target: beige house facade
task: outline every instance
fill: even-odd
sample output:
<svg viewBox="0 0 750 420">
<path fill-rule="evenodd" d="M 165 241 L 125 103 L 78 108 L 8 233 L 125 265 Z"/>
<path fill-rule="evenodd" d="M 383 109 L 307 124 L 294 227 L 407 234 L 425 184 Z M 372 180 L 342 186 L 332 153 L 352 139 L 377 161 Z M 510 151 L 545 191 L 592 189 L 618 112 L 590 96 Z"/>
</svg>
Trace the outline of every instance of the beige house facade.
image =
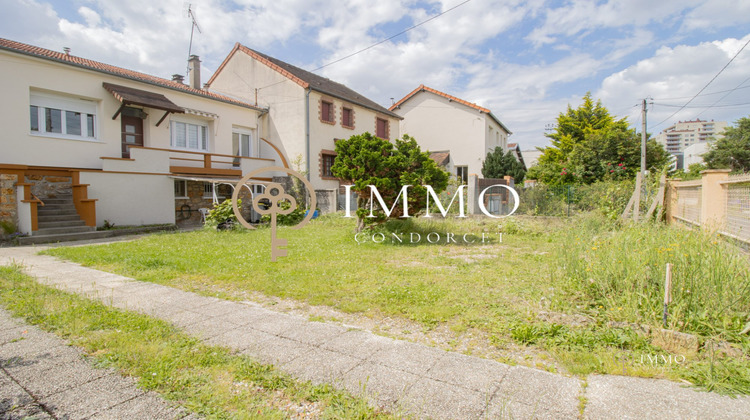
<svg viewBox="0 0 750 420">
<path fill-rule="evenodd" d="M 399 115 L 343 85 L 259 52 L 237 43 L 206 85 L 211 91 L 233 96 L 268 110 L 262 123 L 263 136 L 272 143 L 279 145 L 281 152 L 290 162 L 301 159 L 301 170 L 306 171 L 317 195 L 319 208 L 325 213 L 341 207 L 343 201 L 341 184 L 330 171 L 335 159 L 335 144 L 337 140 L 368 132 L 389 141 L 399 137 Z"/>
<path fill-rule="evenodd" d="M 261 126 L 268 110 L 245 101 L 208 91 L 199 85 L 199 57 L 191 57 L 193 79 L 189 85 L 178 79 L 168 80 L 70 55 L 0 38 L 0 89 L 3 93 L 0 141 L 0 180 L 3 186 L 0 204 L 0 221 L 17 226 L 19 232 L 35 235 L 71 234 L 105 224 L 136 225 L 196 222 L 200 220 L 199 208 L 208 207 L 218 197 L 231 195 L 231 184 L 253 169 L 287 164 L 279 146 L 261 135 L 268 127 Z M 260 185 L 275 174 L 269 174 L 257 180 Z"/>
<path fill-rule="evenodd" d="M 448 151 L 452 160 L 453 174 L 467 183 L 470 175 L 477 174 L 481 175 L 482 166 L 487 153 L 501 146 L 503 151 L 507 151 L 508 137 L 513 133 L 488 109 L 426 86 L 421 85 L 389 108 L 403 118 L 400 123 L 400 132 L 415 138 L 423 150 L 436 151 Z"/>
</svg>

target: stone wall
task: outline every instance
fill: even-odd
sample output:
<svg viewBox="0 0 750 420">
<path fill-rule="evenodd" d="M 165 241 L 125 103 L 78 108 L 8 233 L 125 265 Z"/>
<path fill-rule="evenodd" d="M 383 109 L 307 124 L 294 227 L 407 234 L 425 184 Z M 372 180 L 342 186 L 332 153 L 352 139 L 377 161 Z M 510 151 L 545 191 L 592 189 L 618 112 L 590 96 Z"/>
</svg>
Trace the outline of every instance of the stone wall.
<svg viewBox="0 0 750 420">
<path fill-rule="evenodd" d="M 51 175 L 27 175 L 24 182 L 32 184 L 31 192 L 43 201 L 47 198 L 54 198 L 63 195 L 72 195 L 72 178 L 70 177 Z"/>
<path fill-rule="evenodd" d="M 16 184 L 18 180 L 16 174 L 0 174 L 0 222 L 5 222 L 11 225 L 17 225 L 18 221 Z M 0 237 L 3 237 L 5 233 L 1 227 L 0 230 Z"/>
<path fill-rule="evenodd" d="M 181 227 L 194 226 L 199 226 L 201 222 L 200 208 L 213 209 L 213 201 L 212 197 L 208 197 L 204 198 L 204 183 L 199 181 L 187 181 L 187 198 L 175 198 L 176 224 Z M 245 189 L 238 195 L 243 203 L 242 213 L 246 220 L 250 220 L 251 197 L 249 191 Z M 233 191 L 229 185 L 223 184 L 217 186 L 217 193 L 220 203 L 225 199 L 231 199 Z M 183 209 L 182 206 L 188 206 L 190 210 L 188 213 L 187 208 Z"/>
</svg>

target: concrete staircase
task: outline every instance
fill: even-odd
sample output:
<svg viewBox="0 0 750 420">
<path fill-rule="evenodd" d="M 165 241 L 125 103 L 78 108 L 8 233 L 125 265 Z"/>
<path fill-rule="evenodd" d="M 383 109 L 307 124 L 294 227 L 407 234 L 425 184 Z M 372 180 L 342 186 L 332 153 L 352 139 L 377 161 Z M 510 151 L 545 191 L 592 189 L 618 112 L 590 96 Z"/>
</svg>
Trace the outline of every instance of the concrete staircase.
<svg viewBox="0 0 750 420">
<path fill-rule="evenodd" d="M 73 200 L 72 195 L 59 195 L 54 198 L 46 198 L 42 200 L 45 205 L 37 207 L 38 223 L 38 230 L 34 231 L 31 236 L 19 238 L 18 240 L 20 245 L 25 245 L 101 238 L 108 236 L 106 232 L 97 232 L 95 228 L 87 226 L 77 213 Z"/>
</svg>

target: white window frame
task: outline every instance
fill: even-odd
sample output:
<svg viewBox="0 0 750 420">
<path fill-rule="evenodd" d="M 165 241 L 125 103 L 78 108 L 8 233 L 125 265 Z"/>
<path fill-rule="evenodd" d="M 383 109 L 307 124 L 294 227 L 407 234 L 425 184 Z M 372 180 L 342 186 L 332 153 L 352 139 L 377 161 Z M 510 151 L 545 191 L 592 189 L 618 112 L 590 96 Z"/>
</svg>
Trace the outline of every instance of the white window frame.
<svg viewBox="0 0 750 420">
<path fill-rule="evenodd" d="M 206 121 L 195 119 L 187 119 L 180 118 L 178 119 L 171 119 L 170 124 L 170 149 L 200 152 L 206 153 L 210 151 L 211 136 L 208 122 Z M 196 127 L 198 131 L 197 147 L 189 147 L 188 131 L 190 126 Z M 177 136 L 178 132 L 177 127 L 181 124 L 185 124 L 185 146 L 177 146 Z M 200 133 L 204 133 L 206 137 L 202 140 Z"/>
<path fill-rule="evenodd" d="M 246 128 L 237 127 L 233 127 L 232 132 L 232 139 L 233 143 L 232 145 L 234 148 L 234 135 L 236 134 L 240 137 L 238 138 L 239 150 L 239 156 L 246 157 L 259 157 L 260 153 L 259 148 L 259 143 L 257 138 L 256 138 L 254 130 Z M 249 136 L 249 140 L 248 144 L 249 150 L 244 150 L 242 140 L 243 135 Z M 231 151 L 234 153 L 234 150 Z"/>
<path fill-rule="evenodd" d="M 56 94 L 44 92 L 31 91 L 29 105 L 29 133 L 35 136 L 97 142 L 99 130 L 98 105 L 96 101 L 84 99 L 62 94 Z M 48 131 L 46 116 L 46 110 L 60 110 L 60 132 L 54 132 Z M 80 134 L 74 134 L 68 133 L 68 122 L 71 117 L 68 113 L 79 113 Z M 32 107 L 37 107 L 37 124 L 38 130 L 31 130 L 31 116 L 30 112 Z M 87 120 L 90 115 L 93 119 L 92 130 L 92 134 Z"/>
<path fill-rule="evenodd" d="M 187 189 L 187 181 L 185 180 L 174 180 L 176 186 L 178 183 L 184 186 L 182 188 L 185 194 L 180 196 L 177 195 L 178 191 L 176 191 L 175 192 L 175 199 L 187 199 L 189 198 L 187 194 L 188 190 Z M 175 190 L 179 189 L 175 188 Z"/>
<path fill-rule="evenodd" d="M 468 166 L 462 165 L 455 165 L 454 168 L 456 172 L 456 176 L 457 180 L 463 184 L 468 182 Z M 465 173 L 464 174 L 458 172 L 460 171 Z M 465 180 L 464 178 L 463 174 L 464 175 L 465 175 Z"/>
<path fill-rule="evenodd" d="M 213 200 L 214 198 L 214 191 L 218 185 L 211 182 L 206 182 L 205 180 L 203 183 L 203 188 L 204 190 L 202 198 L 205 199 L 209 199 Z M 220 200 L 225 198 L 224 196 L 218 195 L 218 192 L 216 195 L 217 200 Z"/>
</svg>

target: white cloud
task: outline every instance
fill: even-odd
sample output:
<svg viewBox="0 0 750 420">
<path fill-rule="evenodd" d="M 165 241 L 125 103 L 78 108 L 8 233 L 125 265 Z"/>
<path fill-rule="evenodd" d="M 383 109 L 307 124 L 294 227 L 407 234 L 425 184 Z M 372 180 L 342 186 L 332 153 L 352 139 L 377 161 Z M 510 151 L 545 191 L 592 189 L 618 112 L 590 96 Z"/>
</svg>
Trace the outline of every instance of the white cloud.
<svg viewBox="0 0 750 420">
<path fill-rule="evenodd" d="M 682 45 L 671 48 L 663 47 L 656 51 L 654 56 L 643 60 L 606 78 L 596 94 L 611 109 L 626 108 L 646 97 L 654 97 L 654 108 L 649 114 L 649 127 L 653 127 L 657 131 L 678 120 L 691 119 L 721 98 L 722 94 L 710 95 L 703 95 L 697 98 L 685 109 L 658 127 L 653 126 L 669 117 L 710 81 L 750 38 L 749 34 L 742 39 L 731 38 L 719 41 L 701 43 L 697 45 Z M 703 93 L 710 93 L 734 88 L 749 77 L 746 70 L 750 65 L 750 48 L 747 48 Z M 708 109 L 699 116 L 703 118 L 732 121 L 748 113 L 747 106 L 743 108 L 727 107 L 717 107 Z M 721 105 L 733 104 L 746 102 L 746 91 L 739 90 L 722 101 Z"/>
<path fill-rule="evenodd" d="M 645 0 L 611 0 L 600 5 L 596 0 L 575 0 L 560 7 L 546 9 L 544 24 L 531 32 L 526 38 L 538 47 L 547 44 L 555 43 L 560 36 L 570 37 L 576 35 L 585 35 L 596 29 L 603 28 L 619 28 L 628 26 L 641 27 L 654 23 L 667 23 L 674 19 L 684 10 L 688 10 L 696 5 L 701 4 L 701 0 L 665 0 L 661 1 Z"/>
</svg>

